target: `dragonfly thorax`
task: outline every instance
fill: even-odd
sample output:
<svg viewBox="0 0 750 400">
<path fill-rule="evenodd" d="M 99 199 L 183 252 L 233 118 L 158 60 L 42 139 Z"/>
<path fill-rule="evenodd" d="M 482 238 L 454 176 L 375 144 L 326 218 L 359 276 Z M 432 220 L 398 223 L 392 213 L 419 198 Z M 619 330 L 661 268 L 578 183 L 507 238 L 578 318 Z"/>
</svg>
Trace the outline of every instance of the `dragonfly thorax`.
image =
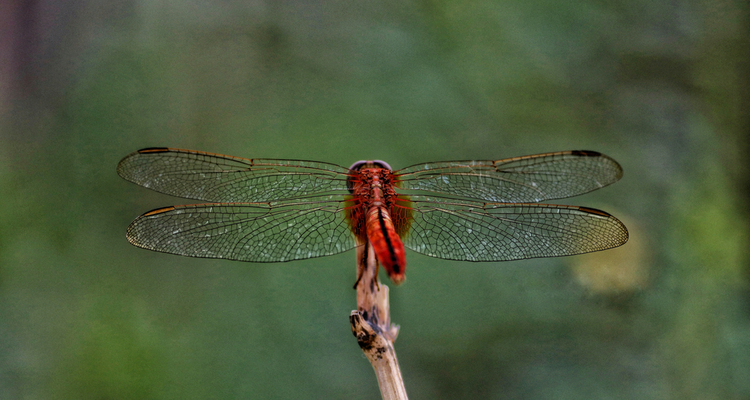
<svg viewBox="0 0 750 400">
<path fill-rule="evenodd" d="M 354 195 L 356 183 L 362 181 L 361 177 L 364 170 L 383 170 L 392 171 L 389 164 L 381 160 L 361 160 L 356 162 L 349 168 L 350 172 L 350 175 L 347 180 L 347 189 Z"/>
<path fill-rule="evenodd" d="M 394 187 L 394 176 L 391 170 L 375 167 L 371 168 L 363 168 L 350 176 L 347 181 L 347 185 L 354 198 L 355 202 L 361 205 L 366 209 L 373 207 L 385 207 L 390 210 L 396 197 L 396 193 Z"/>
</svg>

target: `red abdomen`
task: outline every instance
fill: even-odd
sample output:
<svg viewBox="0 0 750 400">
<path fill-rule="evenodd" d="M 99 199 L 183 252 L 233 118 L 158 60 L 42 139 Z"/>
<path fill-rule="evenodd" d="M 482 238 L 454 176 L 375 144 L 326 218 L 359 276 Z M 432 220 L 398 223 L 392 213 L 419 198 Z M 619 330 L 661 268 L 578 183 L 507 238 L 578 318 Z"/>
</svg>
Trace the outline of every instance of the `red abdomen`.
<svg viewBox="0 0 750 400">
<path fill-rule="evenodd" d="M 367 236 L 376 254 L 377 259 L 387 272 L 391 280 L 396 284 L 400 284 L 405 278 L 405 269 L 406 263 L 404 246 L 395 228 L 389 213 L 382 207 L 372 207 L 367 214 L 366 228 Z"/>
</svg>

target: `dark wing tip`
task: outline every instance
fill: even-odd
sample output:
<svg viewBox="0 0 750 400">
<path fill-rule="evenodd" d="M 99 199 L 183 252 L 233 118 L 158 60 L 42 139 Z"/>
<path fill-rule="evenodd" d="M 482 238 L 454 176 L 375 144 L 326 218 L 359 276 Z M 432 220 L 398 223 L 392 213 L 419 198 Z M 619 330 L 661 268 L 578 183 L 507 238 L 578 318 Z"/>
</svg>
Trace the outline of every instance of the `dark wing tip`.
<svg viewBox="0 0 750 400">
<path fill-rule="evenodd" d="M 581 206 L 577 207 L 579 211 L 591 214 L 595 214 L 604 217 L 613 217 L 612 215 L 604 211 L 592 208 L 586 207 L 579 207 Z"/>
<path fill-rule="evenodd" d="M 616 247 L 626 243 L 629 239 L 629 232 L 624 224 L 620 220 L 608 213 L 604 211 L 592 208 L 586 207 L 576 207 L 579 211 L 595 215 L 602 217 L 607 218 L 614 223 L 619 231 L 617 237 L 616 244 L 612 247 Z"/>
<path fill-rule="evenodd" d="M 570 152 L 572 155 L 579 156 L 597 157 L 602 156 L 602 153 L 596 151 L 584 150 L 574 150 Z"/>
<path fill-rule="evenodd" d="M 155 215 L 174 210 L 177 207 L 171 206 L 167 206 L 169 207 L 163 207 L 152 210 L 145 213 L 140 217 L 146 217 Z"/>
<path fill-rule="evenodd" d="M 152 147 L 150 148 L 146 148 L 138 150 L 137 153 L 141 154 L 148 153 L 158 153 L 167 152 L 171 151 L 171 149 L 166 147 Z"/>
<path fill-rule="evenodd" d="M 133 158 L 137 156 L 142 154 L 163 153 L 172 151 L 172 149 L 164 147 L 154 147 L 150 148 L 146 148 L 138 150 L 130 154 L 121 159 L 116 168 L 117 173 L 123 178 L 129 181 L 133 182 L 132 175 L 130 170 L 132 167 Z"/>
<path fill-rule="evenodd" d="M 602 153 L 596 151 L 586 150 L 575 150 L 570 152 L 571 155 L 583 157 L 600 157 L 607 160 L 612 163 L 616 171 L 614 180 L 610 184 L 622 178 L 623 174 L 622 168 L 618 162 L 610 157 Z"/>
<path fill-rule="evenodd" d="M 143 219 L 171 211 L 176 209 L 175 205 L 174 206 L 163 207 L 151 210 L 141 215 L 131 222 L 126 231 L 126 237 L 129 243 L 138 247 L 154 250 L 153 246 L 149 245 L 143 241 L 140 235 L 142 232 L 141 226 L 139 224 L 143 222 Z"/>
</svg>

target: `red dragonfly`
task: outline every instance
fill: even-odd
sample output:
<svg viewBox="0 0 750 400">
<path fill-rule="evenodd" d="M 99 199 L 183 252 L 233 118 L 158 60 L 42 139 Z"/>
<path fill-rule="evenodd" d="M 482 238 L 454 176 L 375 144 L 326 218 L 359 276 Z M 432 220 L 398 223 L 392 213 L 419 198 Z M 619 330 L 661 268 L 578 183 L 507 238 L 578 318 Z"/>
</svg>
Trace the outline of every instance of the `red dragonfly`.
<svg viewBox="0 0 750 400">
<path fill-rule="evenodd" d="M 193 257 L 218 258 L 254 262 L 282 262 L 337 254 L 370 242 L 378 261 L 396 285 L 405 279 L 405 247 L 422 254 L 443 259 L 467 261 L 499 261 L 572 255 L 608 249 L 624 244 L 628 239 L 627 229 L 619 220 L 604 211 L 583 207 L 538 203 L 546 200 L 572 197 L 606 186 L 620 179 L 623 171 L 618 163 L 606 155 L 591 151 L 565 151 L 497 160 L 432 162 L 415 165 L 394 171 L 383 160 L 360 161 L 347 168 L 324 162 L 274 159 L 250 159 L 197 151 L 169 148 L 146 148 L 128 155 L 118 165 L 117 172 L 124 179 L 165 194 L 202 201 L 207 203 L 159 208 L 141 215 L 127 228 L 127 238 L 133 245 L 151 250 Z"/>
</svg>

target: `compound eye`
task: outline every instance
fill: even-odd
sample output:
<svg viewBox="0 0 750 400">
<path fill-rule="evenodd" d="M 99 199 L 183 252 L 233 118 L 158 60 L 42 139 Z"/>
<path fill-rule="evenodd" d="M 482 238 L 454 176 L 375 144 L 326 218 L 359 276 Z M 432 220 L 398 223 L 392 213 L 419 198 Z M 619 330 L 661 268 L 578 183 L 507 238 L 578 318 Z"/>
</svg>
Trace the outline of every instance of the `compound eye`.
<svg viewBox="0 0 750 400">
<path fill-rule="evenodd" d="M 356 162 L 349 168 L 349 169 L 353 171 L 358 171 L 364 166 L 370 162 L 371 161 L 361 160 Z"/>
<path fill-rule="evenodd" d="M 364 168 L 381 168 L 385 169 L 392 170 L 389 164 L 384 161 L 380 160 L 361 160 L 354 163 L 349 169 L 354 171 L 358 171 Z"/>
<path fill-rule="evenodd" d="M 380 160 L 373 160 L 372 163 L 376 166 L 380 168 L 383 168 L 392 171 L 392 169 L 389 164 L 384 161 Z"/>
</svg>

